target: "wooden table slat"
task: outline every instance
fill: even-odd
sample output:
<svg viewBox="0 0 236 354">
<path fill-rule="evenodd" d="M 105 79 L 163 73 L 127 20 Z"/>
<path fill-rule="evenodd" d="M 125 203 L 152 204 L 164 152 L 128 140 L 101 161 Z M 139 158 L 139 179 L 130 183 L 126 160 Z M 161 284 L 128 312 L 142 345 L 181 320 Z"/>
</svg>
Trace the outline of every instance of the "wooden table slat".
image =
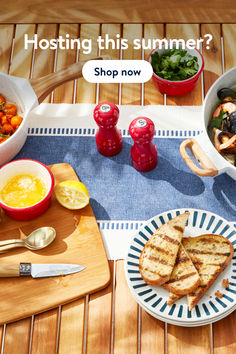
<svg viewBox="0 0 236 354">
<path fill-rule="evenodd" d="M 33 39 L 33 37 L 36 31 L 36 25 L 30 24 L 32 25 L 18 25 L 16 26 L 15 35 L 13 55 L 9 73 L 13 75 L 26 78 L 30 78 L 33 54 L 33 45 L 31 44 L 28 45 L 28 49 L 21 49 L 24 48 L 24 37 L 26 33 L 28 35 L 28 39 Z"/>
<path fill-rule="evenodd" d="M 4 326 L 0 326 L 0 342 L 1 348 L 4 348 L 3 337 L 4 330 Z"/>
<path fill-rule="evenodd" d="M 74 91 L 74 81 L 70 81 L 60 86 L 54 90 L 54 98 L 53 103 L 73 103 Z M 56 65 L 56 71 L 64 68 L 76 62 L 76 58 L 77 50 L 75 45 L 75 49 L 58 49 Z M 64 24 L 59 26 L 59 36 L 62 36 L 62 38 L 66 38 L 66 35 L 69 34 L 69 38 L 78 38 L 79 34 L 79 25 L 75 24 L 67 25 L 69 24 Z"/>
<path fill-rule="evenodd" d="M 236 315 L 236 311 L 234 311 L 234 312 L 225 318 L 213 324 L 213 342 L 214 354 L 235 354 L 236 352 L 236 331 L 235 327 Z"/>
<path fill-rule="evenodd" d="M 83 353 L 83 343 L 84 333 L 85 327 L 84 329 L 85 311 L 85 297 L 75 301 L 69 304 L 63 305 L 61 311 L 60 335 L 59 340 L 59 347 L 58 354 L 71 353 L 76 353 L 78 354 Z"/>
<path fill-rule="evenodd" d="M 129 289 L 125 278 L 124 269 L 124 260 L 116 261 L 116 278 L 115 301 L 115 322 L 114 345 L 114 354 L 124 354 L 131 353 L 133 354 L 138 353 L 138 305 L 131 293 Z"/>
<path fill-rule="evenodd" d="M 82 50 L 83 49 L 80 49 L 79 54 L 79 61 L 88 60 L 91 58 L 98 56 L 98 52 L 97 39 L 100 34 L 100 25 L 98 24 L 82 24 L 80 27 L 80 40 L 82 41 L 85 39 L 91 39 L 92 45 L 92 52 L 89 54 L 84 54 Z M 76 103 L 95 103 L 96 101 L 96 91 L 97 85 L 92 83 L 87 82 L 83 77 L 82 77 L 77 80 L 77 88 Z"/>
<path fill-rule="evenodd" d="M 31 323 L 31 318 L 27 318 L 7 325 L 6 328 L 5 338 L 4 349 L 4 353 L 18 353 L 20 347 L 20 354 L 28 354 L 29 350 L 30 339 Z"/>
<path fill-rule="evenodd" d="M 112 333 L 111 334 L 112 326 L 112 322 L 113 288 L 113 275 L 114 261 L 109 261 L 111 277 L 111 282 L 108 287 L 94 294 L 90 295 L 89 301 L 88 316 L 87 341 L 87 354 L 91 354 L 110 353 Z"/>
<path fill-rule="evenodd" d="M 222 27 L 223 40 L 224 46 L 225 66 L 225 71 L 229 70 L 232 67 L 236 65 L 235 50 L 236 29 L 236 24 L 223 24 Z"/>
<path fill-rule="evenodd" d="M 156 23 L 160 22 L 171 23 L 231 23 L 235 21 L 236 13 L 234 2 L 231 0 L 210 0 L 208 1 L 200 0 L 189 3 L 184 0 L 162 0 L 148 1 L 138 0 L 132 1 L 123 0 L 118 2 L 117 0 L 100 0 L 99 2 L 92 0 L 85 1 L 79 0 L 69 0 L 65 1 L 51 0 L 50 3 L 46 0 L 35 0 L 32 7 L 32 0 L 24 0 L 24 2 L 20 2 L 13 0 L 7 2 L 2 2 L 0 20 L 6 23 L 13 22 L 20 23 L 24 22 L 31 23 L 37 21 L 40 23 L 99 23 Z"/>
<path fill-rule="evenodd" d="M 52 72 L 53 72 L 54 68 L 55 56 L 55 51 L 53 50 L 44 50 L 39 47 L 35 51 L 34 63 L 33 67 L 32 78 L 38 78 L 46 75 Z M 56 24 L 51 24 L 47 25 L 43 24 L 39 24 L 37 28 L 38 42 L 42 39 L 50 40 L 51 38 L 55 38 L 57 37 L 58 27 Z M 46 102 L 50 103 L 51 101 L 51 95 L 50 95 L 44 100 L 45 104 Z"/>
<path fill-rule="evenodd" d="M 158 320 L 150 315 L 142 309 L 141 312 L 141 353 L 144 354 L 148 354 L 155 353 L 157 348 L 158 348 L 158 353 L 165 353 L 165 323 L 161 321 Z"/>
<path fill-rule="evenodd" d="M 206 45 L 204 41 L 203 46 L 203 55 L 205 64 L 204 67 L 204 90 L 205 96 L 210 87 L 214 82 L 222 73 L 222 61 L 221 38 L 221 29 L 219 24 L 203 24 L 201 27 L 201 37 L 204 37 L 205 34 L 212 34 L 213 38 L 210 44 L 210 49 L 206 49 Z"/>
<path fill-rule="evenodd" d="M 0 49 L 0 58 L 1 56 L 0 65 L 0 72 L 2 72 L 8 74 L 10 65 L 11 53 L 13 41 L 14 33 L 14 25 L 2 25 L 1 23 L 0 28 L 0 34 L 1 38 Z"/>
<path fill-rule="evenodd" d="M 40 314 L 35 316 L 34 321 L 32 344 L 31 354 L 41 354 L 56 353 L 57 337 L 58 312 L 58 308 Z"/>
<path fill-rule="evenodd" d="M 210 325 L 203 326 L 197 327 L 183 327 L 171 325 L 168 325 L 168 342 L 167 347 L 170 354 L 174 353 L 189 354 L 211 354 L 211 338 Z"/>
</svg>

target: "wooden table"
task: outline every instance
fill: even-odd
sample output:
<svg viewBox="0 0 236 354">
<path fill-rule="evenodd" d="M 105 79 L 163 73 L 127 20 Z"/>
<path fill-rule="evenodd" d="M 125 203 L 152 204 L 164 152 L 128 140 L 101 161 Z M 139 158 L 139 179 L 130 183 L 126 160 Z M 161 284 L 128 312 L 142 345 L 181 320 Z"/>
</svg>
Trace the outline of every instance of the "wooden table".
<svg viewBox="0 0 236 354">
<path fill-rule="evenodd" d="M 214 324 L 196 328 L 184 328 L 166 324 L 151 317 L 137 305 L 126 284 L 123 267 L 123 260 L 110 263 L 112 278 L 111 284 L 104 290 L 55 309 L 0 327 L 1 354 L 18 354 L 33 353 L 46 354 L 103 353 L 128 354 L 138 353 L 205 354 L 236 353 L 236 312 Z M 236 24 L 122 24 L 58 24 L 1 24 L 0 29 L 0 51 L 1 55 L 0 71 L 14 75 L 28 78 L 41 76 L 79 60 L 88 59 L 88 55 L 78 53 L 74 50 L 62 51 L 38 50 L 34 52 L 31 47 L 27 50 L 23 50 L 23 37 L 26 32 L 31 38 L 36 32 L 39 38 L 55 38 L 57 34 L 64 35 L 68 32 L 71 37 L 94 38 L 92 57 L 98 54 L 95 42 L 98 35 L 108 33 L 112 38 L 118 33 L 129 39 L 140 38 L 198 38 L 210 32 L 213 36 L 210 50 L 203 49 L 205 64 L 204 73 L 193 92 L 183 97 L 165 97 L 156 90 L 151 81 L 145 84 L 102 84 L 98 86 L 88 83 L 82 78 L 75 82 L 68 83 L 58 88 L 46 101 L 57 103 L 96 103 L 100 101 L 109 100 L 117 104 L 136 104 L 201 105 L 204 96 L 211 85 L 222 72 L 236 65 L 235 45 L 236 41 Z M 122 53 L 123 59 L 137 59 L 146 58 L 148 53 L 130 49 Z M 102 52 L 111 55 L 113 59 L 119 59 L 122 55 L 118 50 Z"/>
</svg>

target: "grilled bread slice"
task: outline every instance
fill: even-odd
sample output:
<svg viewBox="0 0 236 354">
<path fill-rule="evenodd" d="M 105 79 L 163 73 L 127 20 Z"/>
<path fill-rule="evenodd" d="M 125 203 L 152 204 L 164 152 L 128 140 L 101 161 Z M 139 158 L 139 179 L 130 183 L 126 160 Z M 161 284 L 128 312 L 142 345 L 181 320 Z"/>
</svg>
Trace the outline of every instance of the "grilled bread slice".
<svg viewBox="0 0 236 354">
<path fill-rule="evenodd" d="M 177 295 L 173 293 L 170 292 L 169 295 L 169 297 L 167 301 L 167 305 L 170 306 L 178 300 L 184 296 L 180 295 Z"/>
<path fill-rule="evenodd" d="M 140 256 L 139 263 L 139 270 L 142 277 L 147 284 L 154 285 L 161 285 L 169 280 L 174 267 L 175 262 L 178 251 L 182 238 L 184 230 L 189 214 L 188 212 L 183 214 L 179 215 L 161 226 L 150 238 L 147 242 Z"/>
<path fill-rule="evenodd" d="M 188 254 L 185 250 L 182 244 L 181 244 L 177 255 L 175 265 L 169 281 L 162 285 L 167 290 L 176 295 L 185 295 L 193 291 L 197 288 L 200 283 L 200 279 L 199 275 L 190 258 Z"/>
<path fill-rule="evenodd" d="M 187 295 L 189 310 L 192 310 L 197 303 L 204 295 L 219 275 L 226 267 L 232 259 L 234 252 L 233 246 L 229 240 L 222 236 L 218 235 L 211 234 L 207 234 L 196 237 L 183 238 L 182 242 L 191 259 L 199 274 L 201 281 L 200 285 L 192 292 Z"/>
</svg>

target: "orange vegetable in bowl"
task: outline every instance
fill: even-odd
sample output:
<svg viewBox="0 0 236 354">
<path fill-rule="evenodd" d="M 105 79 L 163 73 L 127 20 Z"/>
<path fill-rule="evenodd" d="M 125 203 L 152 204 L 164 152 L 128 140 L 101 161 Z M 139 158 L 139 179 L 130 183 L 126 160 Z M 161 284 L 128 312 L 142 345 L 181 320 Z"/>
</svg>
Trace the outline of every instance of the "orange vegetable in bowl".
<svg viewBox="0 0 236 354">
<path fill-rule="evenodd" d="M 10 121 L 11 125 L 14 129 L 17 129 L 21 123 L 23 119 L 23 118 L 17 115 L 16 115 L 12 117 Z"/>
<path fill-rule="evenodd" d="M 10 125 L 12 124 L 6 123 L 2 126 L 2 134 L 8 135 L 13 133 L 14 131 L 13 127 Z"/>
<path fill-rule="evenodd" d="M 6 100 L 4 96 L 0 93 L 0 144 L 2 143 L 10 137 L 17 130 L 21 123 L 23 119 L 23 118 L 18 115 L 17 112 L 17 108 L 15 104 L 6 104 Z"/>
<path fill-rule="evenodd" d="M 7 123 L 8 123 L 8 120 L 6 115 L 3 115 L 1 118 L 1 124 L 2 126 Z"/>
<path fill-rule="evenodd" d="M 13 104 L 5 104 L 3 110 L 4 113 L 8 116 L 8 115 L 15 116 L 17 113 L 17 107 Z"/>
</svg>

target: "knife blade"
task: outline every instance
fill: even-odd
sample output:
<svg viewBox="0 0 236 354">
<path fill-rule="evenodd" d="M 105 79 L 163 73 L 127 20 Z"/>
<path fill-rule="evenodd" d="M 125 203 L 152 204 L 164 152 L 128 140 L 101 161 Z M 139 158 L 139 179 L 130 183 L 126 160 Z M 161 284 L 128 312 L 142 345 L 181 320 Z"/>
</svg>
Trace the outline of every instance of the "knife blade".
<svg viewBox="0 0 236 354">
<path fill-rule="evenodd" d="M 29 263 L 11 264 L 0 264 L 0 277 L 18 277 L 31 276 L 34 278 L 48 277 L 61 276 L 76 273 L 81 271 L 85 269 L 85 267 L 80 265 L 74 264 L 33 264 Z"/>
</svg>

